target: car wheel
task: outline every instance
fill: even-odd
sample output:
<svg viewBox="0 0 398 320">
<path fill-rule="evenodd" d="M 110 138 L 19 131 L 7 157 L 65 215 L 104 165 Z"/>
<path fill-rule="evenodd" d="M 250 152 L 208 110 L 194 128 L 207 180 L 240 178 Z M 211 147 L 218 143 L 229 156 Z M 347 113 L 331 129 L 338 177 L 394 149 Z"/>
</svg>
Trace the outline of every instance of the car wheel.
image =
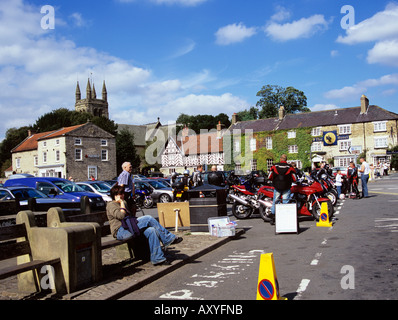
<svg viewBox="0 0 398 320">
<path fill-rule="evenodd" d="M 159 202 L 162 203 L 167 203 L 171 201 L 171 200 L 170 196 L 166 194 L 162 194 L 159 198 Z"/>
</svg>

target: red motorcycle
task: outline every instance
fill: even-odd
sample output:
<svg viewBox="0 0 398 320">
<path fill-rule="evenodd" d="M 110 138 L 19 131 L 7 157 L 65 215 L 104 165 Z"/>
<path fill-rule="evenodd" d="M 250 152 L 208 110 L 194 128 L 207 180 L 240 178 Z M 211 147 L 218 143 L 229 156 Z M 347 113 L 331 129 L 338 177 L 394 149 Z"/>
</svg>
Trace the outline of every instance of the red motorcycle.
<svg viewBox="0 0 398 320">
<path fill-rule="evenodd" d="M 260 194 L 258 191 L 261 186 L 264 185 L 266 179 L 262 176 L 258 176 L 249 174 L 245 180 L 241 181 L 235 176 L 227 178 L 233 182 L 230 184 L 229 199 L 232 200 L 232 212 L 236 218 L 241 219 L 246 219 L 250 217 L 253 213 L 258 213 L 260 207 L 259 198 Z"/>
<path fill-rule="evenodd" d="M 319 181 L 315 181 L 311 184 L 307 183 L 299 183 L 291 187 L 292 197 L 297 203 L 298 214 L 302 216 L 312 216 L 317 221 L 319 221 L 322 203 L 326 202 L 328 207 L 328 214 L 330 219 L 332 217 L 334 212 L 332 203 L 328 197 L 324 197 L 325 189 Z M 260 188 L 258 192 L 259 194 L 258 198 L 259 198 L 258 202 L 260 203 L 259 212 L 264 221 L 269 222 L 271 219 L 271 209 L 273 201 L 273 196 L 274 188 L 268 185 Z"/>
</svg>

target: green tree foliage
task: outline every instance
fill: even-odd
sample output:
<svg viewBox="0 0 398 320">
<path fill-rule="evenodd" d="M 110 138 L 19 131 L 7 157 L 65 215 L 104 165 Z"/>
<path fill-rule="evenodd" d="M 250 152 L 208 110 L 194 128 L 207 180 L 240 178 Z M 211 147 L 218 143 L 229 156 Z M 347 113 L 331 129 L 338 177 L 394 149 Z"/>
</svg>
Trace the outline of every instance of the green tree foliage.
<svg viewBox="0 0 398 320">
<path fill-rule="evenodd" d="M 244 121 L 257 120 L 259 117 L 259 109 L 253 106 L 248 110 L 245 110 L 237 113 L 237 114 L 239 121 Z"/>
<path fill-rule="evenodd" d="M 259 118 L 268 118 L 277 117 L 280 106 L 284 106 L 286 113 L 308 112 L 311 110 L 307 106 L 307 98 L 303 92 L 292 87 L 283 88 L 283 87 L 275 85 L 267 85 L 262 88 L 257 94 L 258 97 L 261 97 L 256 105 L 259 109 Z"/>
<path fill-rule="evenodd" d="M 125 162 L 131 162 L 132 166 L 133 166 L 134 170 L 140 167 L 140 158 L 137 153 L 134 142 L 134 134 L 127 129 L 123 129 L 116 135 L 116 144 L 117 148 L 116 153 L 118 175 L 122 170 L 121 166 Z"/>
<path fill-rule="evenodd" d="M 196 133 L 199 134 L 202 129 L 210 130 L 215 129 L 217 125 L 220 121 L 224 128 L 228 128 L 231 124 L 230 119 L 229 121 L 229 116 L 224 113 L 220 113 L 220 114 L 216 116 L 208 115 L 201 115 L 191 116 L 184 114 L 180 114 L 176 121 L 178 125 L 182 125 L 188 127 Z"/>
</svg>

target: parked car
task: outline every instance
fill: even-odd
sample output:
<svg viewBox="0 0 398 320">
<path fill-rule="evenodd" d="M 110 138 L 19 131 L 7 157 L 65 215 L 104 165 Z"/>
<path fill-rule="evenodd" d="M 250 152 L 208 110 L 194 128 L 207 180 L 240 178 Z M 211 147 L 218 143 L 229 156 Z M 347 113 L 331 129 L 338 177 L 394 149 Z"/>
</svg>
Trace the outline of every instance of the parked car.
<svg viewBox="0 0 398 320">
<path fill-rule="evenodd" d="M 102 196 L 103 200 L 106 202 L 112 201 L 110 194 L 111 187 L 107 182 L 103 181 L 86 181 L 82 182 L 77 182 L 76 184 L 86 191 L 95 193 L 101 196 Z"/>
<path fill-rule="evenodd" d="M 58 199 L 70 199 L 76 202 L 80 201 L 81 197 L 86 196 L 89 198 L 90 203 L 90 207 L 92 211 L 105 210 L 107 206 L 101 196 L 84 190 L 79 186 L 75 183 L 65 179 L 53 177 L 29 177 L 27 178 L 15 179 L 7 180 L 4 185 L 5 187 L 18 186 L 25 186 L 34 188 L 40 191 L 46 195 L 53 198 Z"/>
<path fill-rule="evenodd" d="M 334 167 L 333 166 L 332 171 L 333 176 L 336 176 L 338 170 L 340 170 L 342 175 L 347 175 L 347 167 Z"/>
<path fill-rule="evenodd" d="M 3 201 L 18 199 L 19 203 L 20 209 L 24 210 L 28 209 L 28 202 L 31 198 L 35 199 L 36 209 L 40 211 L 45 211 L 52 207 L 60 207 L 66 211 L 80 211 L 80 206 L 73 205 L 75 202 L 70 199 L 58 199 L 50 197 L 39 191 L 33 188 L 29 187 L 24 187 L 14 186 L 16 187 L 0 188 L 0 202 Z"/>
<path fill-rule="evenodd" d="M 154 201 L 155 202 L 159 202 L 163 203 L 170 202 L 173 200 L 173 192 L 171 187 L 168 187 L 164 184 L 159 181 L 155 180 L 147 179 L 137 180 L 139 179 L 135 180 L 135 186 L 136 188 L 140 188 L 142 183 L 148 186 L 152 189 L 152 191 L 151 196 Z"/>
</svg>

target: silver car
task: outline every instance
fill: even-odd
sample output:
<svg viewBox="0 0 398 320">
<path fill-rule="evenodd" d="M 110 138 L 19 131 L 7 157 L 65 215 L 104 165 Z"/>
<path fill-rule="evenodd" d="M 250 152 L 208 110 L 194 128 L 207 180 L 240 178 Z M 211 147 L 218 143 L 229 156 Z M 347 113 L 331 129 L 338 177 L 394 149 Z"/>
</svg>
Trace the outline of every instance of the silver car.
<svg viewBox="0 0 398 320">
<path fill-rule="evenodd" d="M 76 182 L 76 184 L 86 191 L 95 193 L 102 196 L 103 200 L 106 202 L 112 201 L 110 194 L 111 186 L 107 183 L 104 181 L 85 181 L 83 182 Z"/>
<path fill-rule="evenodd" d="M 138 180 L 139 179 L 135 180 L 135 187 L 139 187 L 140 184 L 144 184 L 148 186 L 149 186 L 152 191 L 151 196 L 154 201 L 155 202 L 159 202 L 164 203 L 171 202 L 173 199 L 173 193 L 172 188 L 168 187 L 164 184 L 159 181 L 150 179 L 146 179 Z"/>
</svg>

